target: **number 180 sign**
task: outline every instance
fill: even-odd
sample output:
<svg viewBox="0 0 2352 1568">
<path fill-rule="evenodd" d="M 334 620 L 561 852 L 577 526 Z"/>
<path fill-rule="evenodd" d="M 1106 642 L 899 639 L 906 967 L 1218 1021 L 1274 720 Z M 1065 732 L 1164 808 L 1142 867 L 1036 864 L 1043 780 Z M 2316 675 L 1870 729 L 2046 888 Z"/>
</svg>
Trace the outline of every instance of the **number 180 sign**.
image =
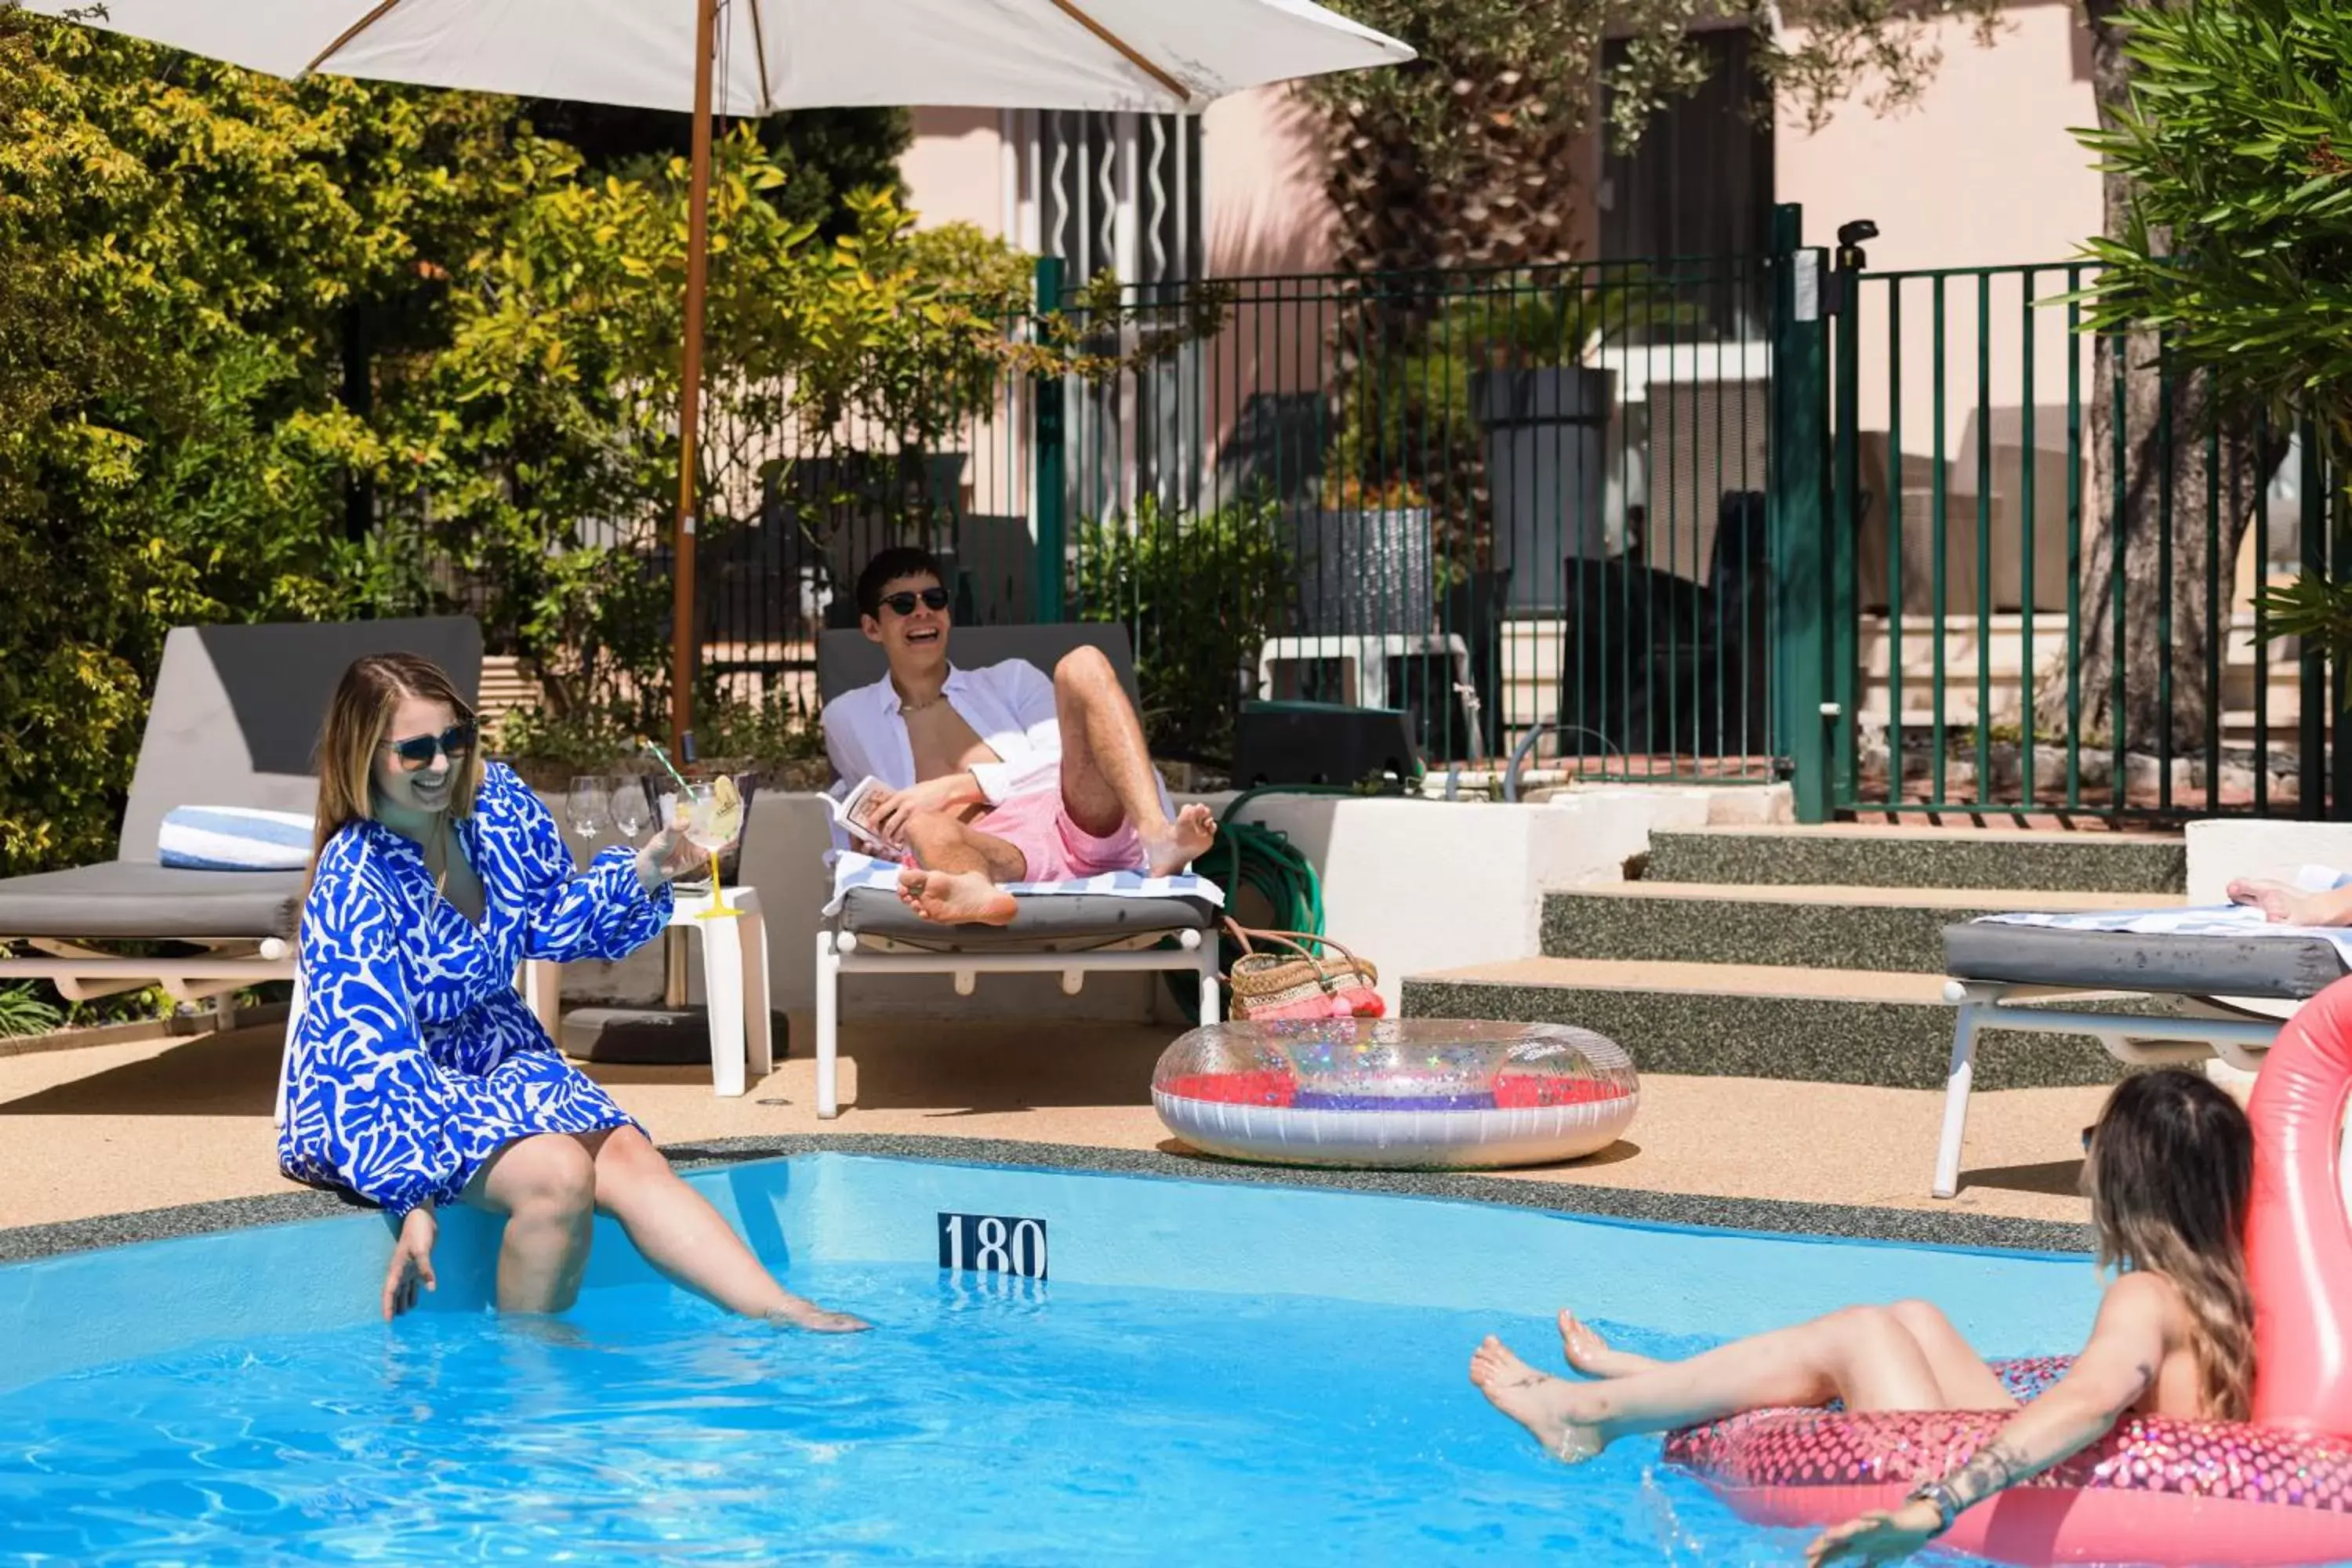
<svg viewBox="0 0 2352 1568">
<path fill-rule="evenodd" d="M 940 1267 L 943 1269 L 1000 1274 L 1040 1279 L 1047 1278 L 1047 1244 L 1045 1222 L 1034 1218 L 980 1215 L 941 1212 L 940 1215 Z"/>
</svg>

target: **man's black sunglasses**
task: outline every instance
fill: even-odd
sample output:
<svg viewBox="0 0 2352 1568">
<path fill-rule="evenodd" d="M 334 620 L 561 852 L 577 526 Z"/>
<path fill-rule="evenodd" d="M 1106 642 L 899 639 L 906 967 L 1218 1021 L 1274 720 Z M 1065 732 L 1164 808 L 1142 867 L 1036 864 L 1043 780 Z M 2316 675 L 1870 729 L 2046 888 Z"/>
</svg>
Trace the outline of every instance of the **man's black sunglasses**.
<svg viewBox="0 0 2352 1568">
<path fill-rule="evenodd" d="M 919 599 L 924 606 L 935 612 L 947 610 L 951 596 L 946 587 L 934 585 L 919 591 L 904 591 L 881 597 L 878 603 L 901 617 L 912 615 Z"/>
<path fill-rule="evenodd" d="M 477 738 L 477 725 L 468 722 L 454 725 L 436 735 L 419 735 L 383 743 L 396 753 L 405 771 L 416 771 L 429 765 L 436 754 L 446 753 L 454 760 L 472 752 Z"/>
</svg>

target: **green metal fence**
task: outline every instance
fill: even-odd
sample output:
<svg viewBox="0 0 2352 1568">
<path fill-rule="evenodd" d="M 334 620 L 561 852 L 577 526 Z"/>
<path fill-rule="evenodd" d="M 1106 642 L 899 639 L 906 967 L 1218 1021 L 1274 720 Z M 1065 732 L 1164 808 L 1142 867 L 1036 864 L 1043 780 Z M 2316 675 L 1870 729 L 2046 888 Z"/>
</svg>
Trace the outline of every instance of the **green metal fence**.
<svg viewBox="0 0 2352 1568">
<path fill-rule="evenodd" d="M 1320 701 L 1403 710 L 1428 763 L 1495 769 L 1517 752 L 1529 775 L 1760 779 L 1770 776 L 1771 608 L 1767 568 L 1772 269 L 1744 258 L 1361 277 L 1292 276 L 1218 279 L 1222 324 L 1117 377 L 1032 389 L 1039 605 L 1059 580 L 1066 615 L 1126 622 L 1133 630 L 1154 742 L 1172 754 L 1224 762 L 1242 700 Z M 1177 332 L 1194 298 L 1129 299 L 1125 333 Z"/>
<path fill-rule="evenodd" d="M 2211 405 L 2208 386 L 2150 337 L 2098 343 L 2080 331 L 2091 266 L 2061 264 L 1833 274 L 1828 679 L 1822 723 L 1790 730 L 1797 773 L 1827 779 L 1825 809 L 1867 814 L 2091 815 L 2128 820 L 2230 813 L 2323 816 L 2331 799 L 2325 721 L 2332 708 L 2322 662 L 2268 637 L 2256 590 L 2327 559 L 2326 498 L 2338 488 L 2298 434 Z"/>
</svg>

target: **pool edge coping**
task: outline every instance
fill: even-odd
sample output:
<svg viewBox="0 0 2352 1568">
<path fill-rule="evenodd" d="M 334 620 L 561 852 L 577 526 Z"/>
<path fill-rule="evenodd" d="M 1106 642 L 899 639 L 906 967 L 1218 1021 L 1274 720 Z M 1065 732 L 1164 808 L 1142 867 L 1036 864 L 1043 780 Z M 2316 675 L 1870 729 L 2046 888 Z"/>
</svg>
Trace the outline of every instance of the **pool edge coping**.
<svg viewBox="0 0 2352 1568">
<path fill-rule="evenodd" d="M 1333 1169 L 1236 1163 L 1150 1151 L 1020 1141 L 878 1133 L 818 1133 L 740 1136 L 686 1141 L 664 1148 L 682 1171 L 709 1170 L 751 1161 L 823 1153 L 917 1159 L 939 1163 L 1153 1177 L 1466 1202 L 1627 1224 L 1982 1251 L 2081 1255 L 2092 1249 L 2088 1224 L 1965 1213 L 1686 1194 L 1454 1173 Z M 231 1198 L 0 1229 L 0 1265 L 106 1247 L 372 1212 L 327 1192 L 292 1192 Z"/>
</svg>

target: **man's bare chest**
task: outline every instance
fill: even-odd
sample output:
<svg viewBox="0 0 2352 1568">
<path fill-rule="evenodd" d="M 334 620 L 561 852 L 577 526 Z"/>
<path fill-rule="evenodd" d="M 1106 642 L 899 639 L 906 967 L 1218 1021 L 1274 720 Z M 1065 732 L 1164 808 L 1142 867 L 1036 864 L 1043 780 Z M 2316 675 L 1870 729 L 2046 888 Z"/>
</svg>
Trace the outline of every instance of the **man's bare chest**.
<svg viewBox="0 0 2352 1568">
<path fill-rule="evenodd" d="M 941 700 L 921 710 L 903 713 L 912 753 L 916 782 L 922 782 L 963 771 L 976 764 L 998 762 L 1003 760 L 948 702 Z"/>
</svg>

